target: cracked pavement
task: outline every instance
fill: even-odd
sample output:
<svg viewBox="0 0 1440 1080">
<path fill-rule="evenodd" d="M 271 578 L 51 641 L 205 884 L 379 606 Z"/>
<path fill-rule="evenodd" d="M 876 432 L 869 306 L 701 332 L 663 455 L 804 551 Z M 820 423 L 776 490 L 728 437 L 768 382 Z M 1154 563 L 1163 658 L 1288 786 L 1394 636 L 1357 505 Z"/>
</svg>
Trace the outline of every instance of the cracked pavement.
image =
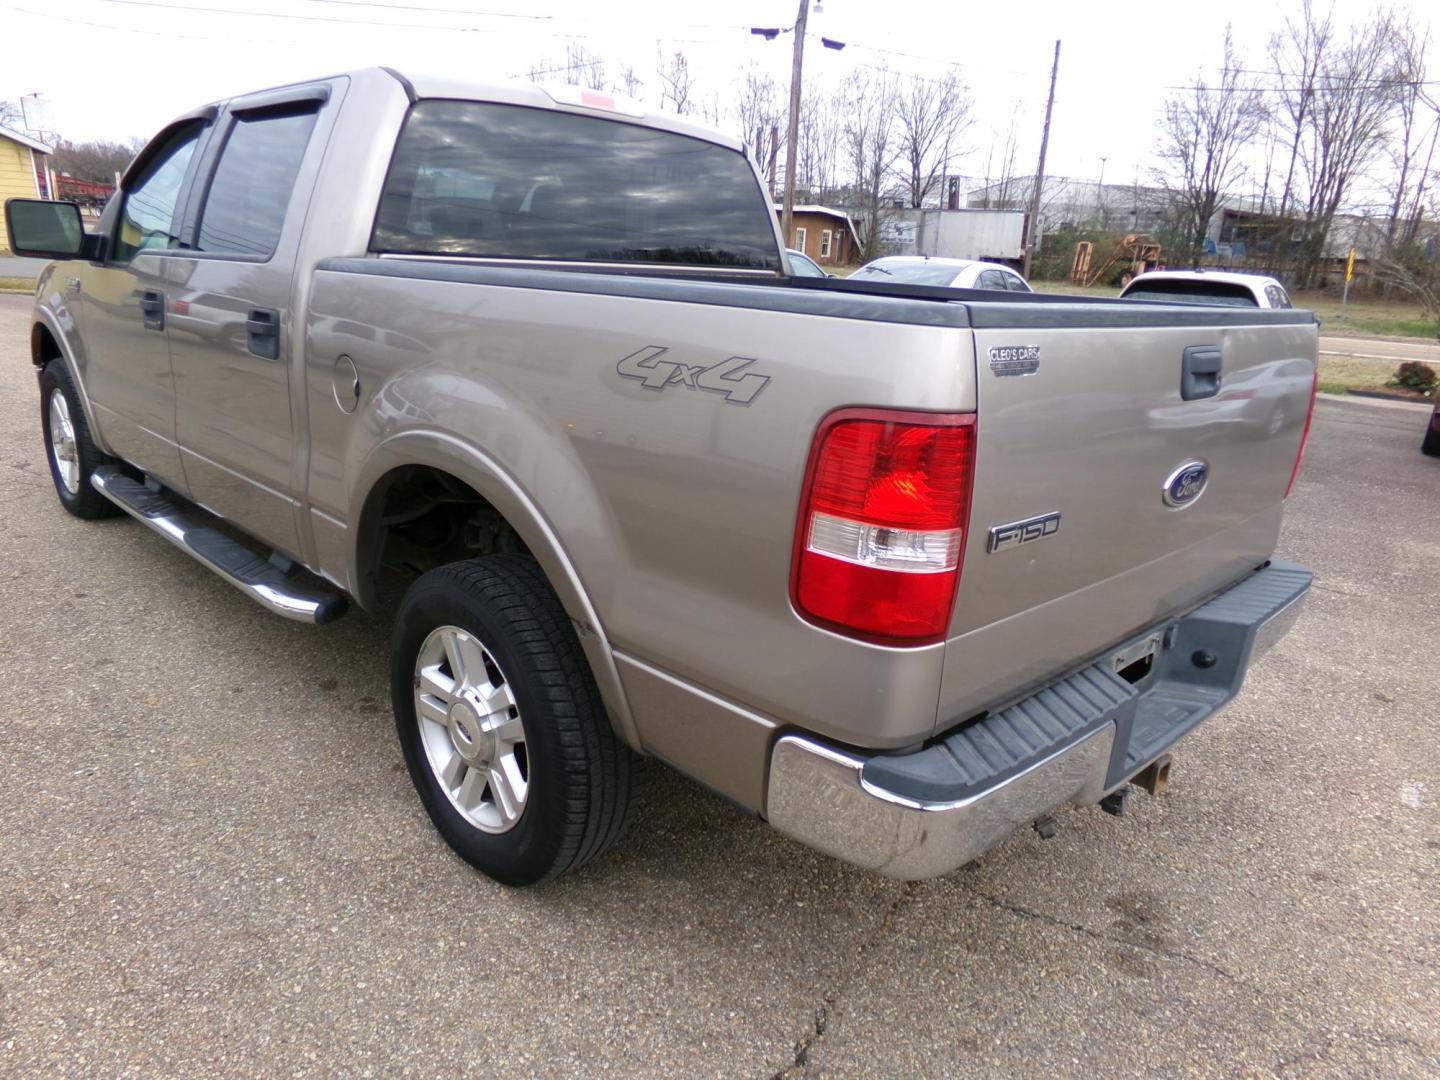
<svg viewBox="0 0 1440 1080">
<path fill-rule="evenodd" d="M 1178 747 L 1170 789 L 1159 799 L 1137 794 L 1121 820 L 1091 809 L 1061 815 L 1054 840 L 1026 831 L 947 879 L 905 885 L 868 875 L 801 848 L 658 766 L 638 825 L 611 857 L 552 887 L 518 893 L 495 886 L 452 857 L 429 826 L 400 763 L 385 700 L 386 626 L 359 615 L 318 630 L 276 620 L 131 521 L 77 522 L 57 507 L 46 468 L 26 344 L 27 298 L 0 297 L 0 895 L 0 1075 L 249 1076 L 281 1074 L 851 1076 L 1113 1075 L 1133 1072 L 1251 1077 L 1440 1074 L 1440 674 L 1434 661 L 1440 637 L 1440 462 L 1418 455 L 1424 410 L 1322 401 L 1279 553 L 1316 568 L 1319 584 L 1296 628 L 1252 673 L 1242 698 Z"/>
</svg>

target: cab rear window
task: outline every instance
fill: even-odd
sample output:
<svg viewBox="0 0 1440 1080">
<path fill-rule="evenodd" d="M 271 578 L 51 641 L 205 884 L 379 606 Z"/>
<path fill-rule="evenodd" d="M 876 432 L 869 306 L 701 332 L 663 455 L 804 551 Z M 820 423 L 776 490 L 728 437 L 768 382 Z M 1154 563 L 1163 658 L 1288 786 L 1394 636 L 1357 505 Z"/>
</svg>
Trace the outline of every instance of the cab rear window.
<svg viewBox="0 0 1440 1080">
<path fill-rule="evenodd" d="M 519 106 L 429 99 L 413 105 L 398 143 L 381 199 L 371 245 L 378 252 L 568 261 L 683 264 L 779 271 L 780 261 L 769 208 L 749 163 L 740 153 L 688 136 L 612 120 Z"/>
<path fill-rule="evenodd" d="M 1125 299 L 1232 306 L 1255 307 L 1259 305 L 1253 293 L 1248 287 L 1228 282 L 1196 280 L 1162 280 L 1137 284 L 1123 294 Z"/>
</svg>

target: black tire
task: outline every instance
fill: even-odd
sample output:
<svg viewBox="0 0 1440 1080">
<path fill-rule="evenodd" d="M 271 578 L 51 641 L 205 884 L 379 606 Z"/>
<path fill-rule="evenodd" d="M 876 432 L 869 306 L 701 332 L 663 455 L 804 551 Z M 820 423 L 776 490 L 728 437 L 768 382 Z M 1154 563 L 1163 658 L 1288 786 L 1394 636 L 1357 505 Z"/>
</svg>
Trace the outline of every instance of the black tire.
<svg viewBox="0 0 1440 1080">
<path fill-rule="evenodd" d="M 615 736 L 572 624 L 537 564 L 530 557 L 505 554 L 453 563 L 425 573 L 408 590 L 399 606 L 392 641 L 392 700 L 398 736 L 413 783 L 436 829 L 460 856 L 496 881 L 513 886 L 532 885 L 561 875 L 606 852 L 621 835 L 639 795 L 639 758 Z M 466 819 L 452 803 L 428 761 L 416 714 L 417 658 L 431 632 L 449 625 L 483 642 L 511 688 L 524 728 L 529 790 L 518 820 L 505 833 L 486 833 Z"/>
<path fill-rule="evenodd" d="M 78 518 L 95 519 L 113 516 L 122 511 L 92 487 L 90 480 L 91 475 L 98 466 L 115 463 L 115 459 L 101 452 L 94 444 L 78 392 L 62 360 L 54 359 L 46 365 L 40 377 L 42 430 L 46 458 L 58 498 L 65 509 Z M 71 491 L 62 477 L 52 444 L 52 420 L 51 399 L 55 394 L 63 397 L 74 436 L 74 451 L 78 468 L 78 482 L 76 491 Z"/>
<path fill-rule="evenodd" d="M 1431 456 L 1440 457 L 1440 413 L 1435 413 L 1430 419 L 1421 446 L 1422 453 Z"/>
</svg>

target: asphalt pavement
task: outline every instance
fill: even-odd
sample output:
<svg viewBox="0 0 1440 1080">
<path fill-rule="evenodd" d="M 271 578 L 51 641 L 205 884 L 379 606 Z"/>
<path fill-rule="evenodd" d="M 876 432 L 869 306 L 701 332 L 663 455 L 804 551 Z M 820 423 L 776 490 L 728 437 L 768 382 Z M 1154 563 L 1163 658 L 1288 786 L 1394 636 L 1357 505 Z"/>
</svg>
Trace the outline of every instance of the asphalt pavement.
<svg viewBox="0 0 1440 1080">
<path fill-rule="evenodd" d="M 1306 467 L 1290 500 L 1280 555 L 1312 565 L 1319 579 L 1297 627 L 1253 670 L 1241 699 L 1179 746 L 1168 792 L 1135 797 L 1120 820 L 1091 809 L 1064 814 L 1054 840 L 1026 832 L 945 879 L 908 885 L 877 878 L 801 848 L 658 766 L 638 825 L 610 857 L 555 885 L 518 893 L 493 884 L 452 856 L 429 825 L 404 773 L 386 705 L 386 626 L 358 614 L 321 629 L 276 620 L 129 519 L 85 523 L 63 514 L 53 494 L 39 434 L 37 390 L 26 352 L 26 298 L 0 296 L 0 1076 L 520 1075 L 713 1076 L 1434 1076 L 1440 1073 L 1440 682 L 1440 461 L 1419 455 L 1424 409 L 1321 401 Z"/>
<path fill-rule="evenodd" d="M 1392 361 L 1419 360 L 1431 363 L 1440 363 L 1440 344 L 1422 339 L 1372 338 L 1324 335 L 1319 338 L 1320 352 L 1332 355 Z"/>
<path fill-rule="evenodd" d="M 27 258 L 5 255 L 0 255 L 0 278 L 12 278 L 37 277 L 41 270 L 48 264 L 48 260 Z"/>
</svg>

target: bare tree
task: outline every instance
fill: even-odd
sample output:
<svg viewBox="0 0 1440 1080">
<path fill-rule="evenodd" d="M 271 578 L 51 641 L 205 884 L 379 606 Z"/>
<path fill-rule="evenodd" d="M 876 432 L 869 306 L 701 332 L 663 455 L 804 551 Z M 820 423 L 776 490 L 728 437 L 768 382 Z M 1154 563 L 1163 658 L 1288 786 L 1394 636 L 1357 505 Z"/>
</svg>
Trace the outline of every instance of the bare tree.
<svg viewBox="0 0 1440 1080">
<path fill-rule="evenodd" d="M 757 158 L 763 157 L 771 128 L 779 123 L 783 115 L 777 86 L 773 77 L 760 71 L 752 65 L 745 72 L 740 85 L 738 101 L 736 105 L 741 137 Z"/>
<path fill-rule="evenodd" d="M 995 127 L 990 128 L 991 137 L 984 168 L 984 208 L 1014 209 L 1021 204 L 1015 189 L 1018 148 L 1018 123 L 1021 112 L 1021 103 L 1018 99 L 1014 105 L 1002 141 L 999 129 Z"/>
<path fill-rule="evenodd" d="M 143 139 L 133 138 L 125 143 L 103 140 L 81 142 L 59 141 L 50 163 L 56 172 L 97 183 L 113 183 L 116 172 L 123 172 L 145 143 Z"/>
<path fill-rule="evenodd" d="M 1289 155 L 1278 215 L 1283 219 L 1290 210 L 1296 168 L 1300 155 L 1301 142 L 1311 118 L 1311 112 L 1320 73 L 1333 32 L 1328 11 L 1323 18 L 1316 17 L 1311 0 L 1302 0 L 1299 22 L 1287 18 L 1281 32 L 1272 37 L 1270 47 L 1272 65 L 1279 82 L 1279 115 L 1285 118 L 1285 137 L 1289 144 Z"/>
<path fill-rule="evenodd" d="M 802 100 L 799 122 L 797 178 L 799 184 L 813 199 L 822 201 L 838 187 L 838 172 L 844 152 L 844 111 L 839 95 L 813 91 Z"/>
<path fill-rule="evenodd" d="M 1352 28 L 1345 40 L 1332 47 L 1323 58 L 1300 155 L 1307 187 L 1304 241 L 1301 252 L 1305 265 L 1303 281 L 1314 273 L 1324 255 L 1333 221 L 1352 183 L 1363 174 L 1384 146 L 1393 95 L 1393 18 L 1387 11 L 1376 11 L 1366 23 Z"/>
<path fill-rule="evenodd" d="M 959 148 L 962 135 L 972 122 L 972 102 L 966 87 L 953 70 L 940 80 L 911 75 L 895 91 L 895 111 L 898 124 L 899 174 L 908 189 L 910 206 L 920 208 L 943 178 Z"/>
<path fill-rule="evenodd" d="M 613 89 L 628 97 L 638 99 L 641 94 L 643 83 L 632 65 L 627 64 L 621 71 Z"/>
<path fill-rule="evenodd" d="M 853 187 L 852 201 L 860 223 L 863 258 L 868 261 L 880 251 L 882 227 L 889 215 L 885 197 L 885 183 L 898 155 L 895 127 L 897 85 L 894 75 L 884 70 L 859 69 L 847 78 L 842 91 L 845 111 L 844 140 Z"/>
<path fill-rule="evenodd" d="M 677 50 L 667 59 L 662 57 L 657 70 L 661 85 L 661 107 L 680 115 L 694 111 L 695 80 L 686 57 L 682 50 Z"/>
<path fill-rule="evenodd" d="M 605 64 L 603 58 L 580 42 L 572 39 L 566 41 L 564 56 L 558 61 L 532 63 L 528 76 L 531 82 L 543 81 L 550 76 L 557 76 L 566 83 L 600 91 L 605 88 Z"/>
<path fill-rule="evenodd" d="M 1189 259 L 1198 259 L 1210 224 L 1222 197 L 1238 178 L 1241 153 L 1255 138 L 1265 119 L 1265 106 L 1254 80 L 1246 75 L 1235 52 L 1230 27 L 1226 28 L 1221 76 L 1214 86 L 1199 78 L 1190 89 L 1173 94 L 1165 103 L 1159 150 L 1164 166 L 1155 170 L 1156 176 L 1171 194 L 1178 226 L 1187 246 Z"/>
<path fill-rule="evenodd" d="M 0 125 L 18 131 L 24 129 L 23 110 L 17 102 L 6 100 L 0 100 Z"/>
<path fill-rule="evenodd" d="M 1429 30 L 1421 31 L 1408 19 L 1393 26 L 1394 133 L 1390 153 L 1392 168 L 1391 198 L 1386 229 L 1386 241 L 1389 248 L 1405 247 L 1415 241 L 1421 220 L 1424 196 L 1440 133 L 1440 106 L 1427 92 L 1427 55 L 1431 42 Z"/>
</svg>

